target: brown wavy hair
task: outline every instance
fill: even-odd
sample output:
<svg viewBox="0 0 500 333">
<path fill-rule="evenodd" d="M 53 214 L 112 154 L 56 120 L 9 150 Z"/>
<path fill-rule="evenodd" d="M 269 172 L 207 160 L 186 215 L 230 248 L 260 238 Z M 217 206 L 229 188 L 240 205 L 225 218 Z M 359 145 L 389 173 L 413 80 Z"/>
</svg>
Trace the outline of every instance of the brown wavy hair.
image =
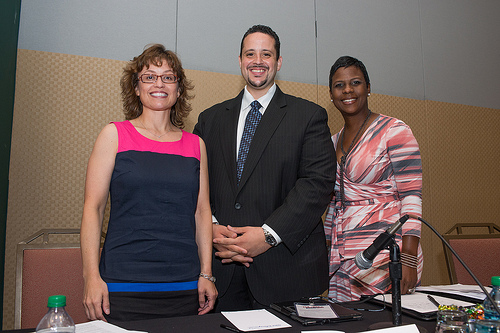
<svg viewBox="0 0 500 333">
<path fill-rule="evenodd" d="M 192 83 L 186 78 L 185 73 L 180 60 L 176 54 L 172 51 L 166 50 L 164 46 L 160 44 L 148 45 L 141 55 L 135 57 L 124 67 L 123 74 L 120 81 L 122 99 L 126 120 L 131 120 L 140 116 L 143 111 L 143 105 L 136 93 L 136 89 L 138 85 L 138 73 L 142 71 L 144 67 L 148 68 L 152 65 L 161 67 L 165 60 L 178 78 L 179 97 L 176 102 L 171 108 L 170 119 L 173 125 L 179 128 L 183 128 L 185 119 L 192 109 L 189 100 L 194 97 L 189 93 L 193 88 Z"/>
</svg>

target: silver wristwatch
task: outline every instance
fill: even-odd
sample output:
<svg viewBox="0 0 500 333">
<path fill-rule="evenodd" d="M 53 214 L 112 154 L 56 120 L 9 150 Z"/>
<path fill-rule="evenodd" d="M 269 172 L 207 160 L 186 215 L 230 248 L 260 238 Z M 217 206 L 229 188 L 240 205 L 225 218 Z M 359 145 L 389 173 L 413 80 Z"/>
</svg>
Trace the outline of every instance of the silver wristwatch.
<svg viewBox="0 0 500 333">
<path fill-rule="evenodd" d="M 265 242 L 271 246 L 274 247 L 278 245 L 278 243 L 272 234 L 264 228 L 262 228 L 265 236 Z"/>
<path fill-rule="evenodd" d="M 199 277 L 202 277 L 214 283 L 216 282 L 216 278 L 214 276 L 202 273 L 201 274 L 200 272 Z"/>
</svg>

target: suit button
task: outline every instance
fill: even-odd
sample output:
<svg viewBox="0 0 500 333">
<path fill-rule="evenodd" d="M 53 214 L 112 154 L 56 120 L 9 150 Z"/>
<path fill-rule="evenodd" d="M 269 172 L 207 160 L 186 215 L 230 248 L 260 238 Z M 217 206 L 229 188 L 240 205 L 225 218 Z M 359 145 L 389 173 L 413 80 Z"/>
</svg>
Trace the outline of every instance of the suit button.
<svg viewBox="0 0 500 333">
<path fill-rule="evenodd" d="M 236 202 L 234 206 L 235 208 L 237 210 L 241 209 L 241 204 L 237 202 L 237 204 Z"/>
</svg>

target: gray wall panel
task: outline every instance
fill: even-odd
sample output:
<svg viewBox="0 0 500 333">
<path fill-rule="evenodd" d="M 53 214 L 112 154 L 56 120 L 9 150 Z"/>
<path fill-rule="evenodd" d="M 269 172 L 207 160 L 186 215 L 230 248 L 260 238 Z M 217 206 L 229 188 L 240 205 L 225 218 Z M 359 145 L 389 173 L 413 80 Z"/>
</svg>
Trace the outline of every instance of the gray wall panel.
<svg viewBox="0 0 500 333">
<path fill-rule="evenodd" d="M 229 0 L 206 1 L 192 0 L 184 0 L 179 2 L 178 51 L 186 68 L 232 74 L 240 74 L 238 59 L 241 38 L 248 28 L 255 24 L 263 24 L 268 25 L 279 34 L 281 45 L 281 54 L 283 58 L 283 66 L 278 74 L 277 79 L 308 83 L 316 83 L 316 65 L 314 19 L 314 0 L 259 0 L 255 1 Z"/>
<path fill-rule="evenodd" d="M 410 0 L 380 0 L 376 1 L 354 0 L 347 1 L 339 0 L 317 0 L 318 40 L 318 62 L 319 84 L 328 85 L 328 77 L 330 68 L 337 58 L 344 55 L 354 56 L 364 62 L 370 76 L 372 87 L 372 92 L 418 99 L 424 99 L 422 58 L 418 1 Z"/>
<path fill-rule="evenodd" d="M 283 66 L 277 79 L 327 85 L 329 68 L 339 56 L 347 54 L 360 58 L 366 64 L 372 80 L 372 92 L 418 99 L 424 99 L 500 109 L 500 81 L 495 79 L 500 75 L 500 45 L 497 41 L 500 23 L 496 16 L 500 11 L 500 2 L 496 0 L 379 0 L 375 1 L 359 0 L 258 0 L 250 2 L 241 0 L 216 0 L 212 1 L 190 0 L 82 0 L 78 1 L 56 0 L 22 0 L 18 48 L 123 60 L 128 60 L 141 52 L 146 44 L 154 42 L 162 43 L 179 53 L 185 68 L 234 74 L 240 74 L 237 59 L 241 37 L 248 27 L 257 23 L 270 25 L 279 35 L 282 41 Z M 318 26 L 317 44 L 315 37 L 315 18 Z"/>
<path fill-rule="evenodd" d="M 102 1 L 88 0 L 69 1 L 65 0 L 23 0 L 21 4 L 21 16 L 19 42 L 19 48 L 26 49 L 96 57 L 119 60 L 128 60 L 141 53 L 146 44 L 160 42 L 174 49 L 176 38 L 176 0 L 143 0 L 139 1 L 125 0 L 106 0 Z"/>
<path fill-rule="evenodd" d="M 425 76 L 426 98 L 430 100 L 441 101 L 500 109 L 500 64 L 500 45 L 499 41 L 500 25 L 500 1 L 492 0 L 478 0 L 474 1 L 460 0 L 421 0 L 422 5 L 422 34 L 424 54 L 424 70 Z"/>
</svg>

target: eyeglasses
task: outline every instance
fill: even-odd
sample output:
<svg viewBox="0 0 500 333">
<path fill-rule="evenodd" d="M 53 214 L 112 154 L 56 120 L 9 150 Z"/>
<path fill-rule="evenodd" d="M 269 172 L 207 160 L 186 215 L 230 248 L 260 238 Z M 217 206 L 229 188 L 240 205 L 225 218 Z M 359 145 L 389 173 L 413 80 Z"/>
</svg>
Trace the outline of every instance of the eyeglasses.
<svg viewBox="0 0 500 333">
<path fill-rule="evenodd" d="M 167 74 L 159 75 L 150 73 L 146 73 L 139 76 L 139 79 L 141 82 L 149 84 L 154 83 L 157 81 L 158 77 L 160 77 L 162 82 L 166 84 L 170 84 L 178 82 L 178 77 L 172 74 Z"/>
</svg>

